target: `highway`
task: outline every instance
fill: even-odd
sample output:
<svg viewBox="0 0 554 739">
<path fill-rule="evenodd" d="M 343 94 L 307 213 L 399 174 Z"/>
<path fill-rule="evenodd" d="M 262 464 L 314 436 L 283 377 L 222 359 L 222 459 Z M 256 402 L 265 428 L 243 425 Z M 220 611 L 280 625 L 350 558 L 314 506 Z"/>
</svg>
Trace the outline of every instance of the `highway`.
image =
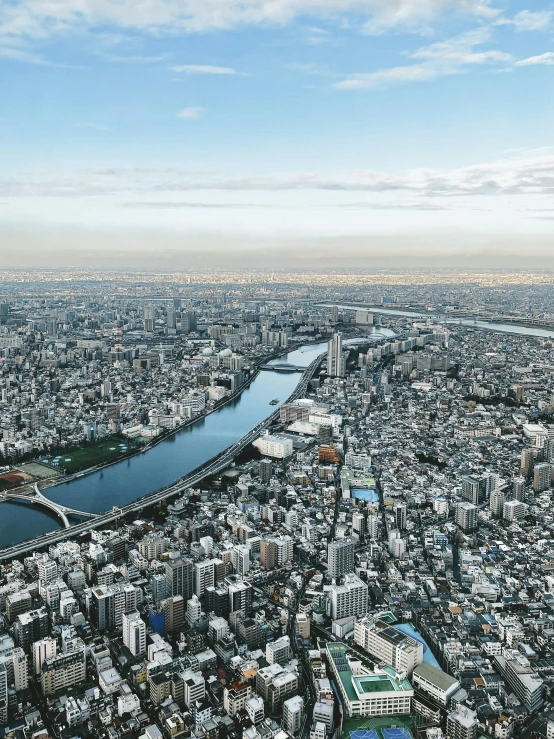
<svg viewBox="0 0 554 739">
<path fill-rule="evenodd" d="M 226 450 L 194 471 L 171 484 L 137 500 L 123 507 L 115 507 L 109 511 L 99 515 L 91 521 L 84 522 L 40 536 L 28 541 L 0 550 L 0 562 L 10 560 L 36 550 L 41 549 L 63 540 L 81 535 L 91 530 L 104 527 L 131 513 L 161 502 L 168 498 L 179 495 L 189 489 L 198 485 L 204 478 L 214 475 L 226 468 L 240 452 L 256 439 L 262 431 L 270 426 L 279 416 L 280 412 L 278 407 L 274 412 Z M 326 355 L 322 353 L 306 368 L 295 390 L 286 402 L 293 402 L 305 394 L 309 383 Z"/>
</svg>

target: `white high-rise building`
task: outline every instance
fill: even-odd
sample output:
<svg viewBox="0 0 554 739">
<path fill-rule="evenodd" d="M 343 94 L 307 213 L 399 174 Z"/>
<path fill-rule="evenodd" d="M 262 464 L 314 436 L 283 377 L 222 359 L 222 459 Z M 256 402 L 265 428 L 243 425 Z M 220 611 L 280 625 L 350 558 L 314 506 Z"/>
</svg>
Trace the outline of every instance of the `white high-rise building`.
<svg viewBox="0 0 554 739">
<path fill-rule="evenodd" d="M 502 518 L 505 501 L 505 494 L 503 490 L 495 489 L 491 491 L 489 504 L 491 513 L 494 517 L 498 518 Z"/>
<path fill-rule="evenodd" d="M 343 377 L 345 373 L 345 361 L 342 350 L 342 335 L 336 332 L 328 343 L 327 364 L 327 374 L 331 377 Z"/>
<path fill-rule="evenodd" d="M 328 544 L 327 551 L 327 563 L 329 575 L 333 578 L 337 578 L 343 575 L 354 571 L 354 556 L 355 546 L 353 541 L 349 539 L 341 539 L 343 540 L 334 541 Z"/>
<path fill-rule="evenodd" d="M 199 597 L 202 597 L 207 587 L 210 587 L 214 585 L 214 560 L 203 560 L 194 564 L 193 578 L 194 586 L 194 594 Z"/>
<path fill-rule="evenodd" d="M 45 584 L 52 582 L 56 580 L 58 571 L 57 563 L 44 553 L 38 561 L 38 575 L 41 582 Z"/>
<path fill-rule="evenodd" d="M 14 676 L 14 687 L 17 692 L 24 690 L 27 690 L 29 682 L 29 673 L 27 656 L 21 647 L 13 650 L 12 657 Z"/>
<path fill-rule="evenodd" d="M 130 651 L 133 656 L 139 656 L 146 653 L 146 625 L 141 618 L 139 613 L 137 611 L 123 615 L 123 643 Z"/>
<path fill-rule="evenodd" d="M 33 665 L 35 675 L 40 675 L 42 665 L 44 661 L 53 657 L 57 654 L 57 640 L 51 637 L 47 637 L 33 643 L 32 647 Z"/>
<path fill-rule="evenodd" d="M 292 735 L 297 735 L 302 726 L 303 720 L 304 702 L 301 696 L 296 695 L 283 702 L 283 728 Z"/>
<path fill-rule="evenodd" d="M 399 673 L 405 672 L 410 675 L 414 668 L 423 661 L 423 647 L 422 643 L 396 629 L 385 622 L 369 616 L 356 622 L 354 629 L 354 642 L 361 647 L 379 662 L 383 662 L 392 667 Z"/>
<path fill-rule="evenodd" d="M 503 510 L 503 518 L 508 521 L 515 521 L 524 517 L 528 507 L 525 503 L 515 500 L 509 500 L 504 503 Z"/>
<path fill-rule="evenodd" d="M 187 624 L 191 627 L 200 619 L 202 612 L 202 608 L 201 603 L 199 599 L 196 595 L 193 595 L 192 598 L 187 601 L 187 607 L 186 618 Z"/>
<path fill-rule="evenodd" d="M 284 666 L 290 659 L 291 655 L 291 650 L 290 639 L 288 635 L 286 635 L 272 642 L 267 643 L 266 648 L 266 659 L 269 665 L 277 663 Z"/>
<path fill-rule="evenodd" d="M 354 615 L 358 616 L 366 614 L 369 608 L 368 599 L 368 585 L 361 580 L 357 575 L 350 573 L 344 577 L 344 583 L 340 585 L 332 585 L 329 591 L 329 614 L 332 620 L 335 620 Z"/>
<path fill-rule="evenodd" d="M 0 725 L 3 726 L 7 725 L 8 721 L 8 676 L 6 666 L 4 663 L 0 663 Z"/>
<path fill-rule="evenodd" d="M 244 545 L 237 545 L 233 547 L 232 554 L 232 560 L 235 573 L 242 576 L 246 574 L 250 569 L 250 550 L 248 546 Z"/>
</svg>

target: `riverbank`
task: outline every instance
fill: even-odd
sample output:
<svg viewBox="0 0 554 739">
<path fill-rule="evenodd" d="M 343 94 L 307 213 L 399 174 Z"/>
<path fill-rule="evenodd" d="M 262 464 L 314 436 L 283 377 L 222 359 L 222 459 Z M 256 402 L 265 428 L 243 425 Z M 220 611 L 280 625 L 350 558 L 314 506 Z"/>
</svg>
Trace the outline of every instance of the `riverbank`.
<svg viewBox="0 0 554 739">
<path fill-rule="evenodd" d="M 68 529 L 59 529 L 30 540 L 28 536 L 21 538 L 15 546 L 5 546 L 0 552 L 0 561 L 5 561 L 31 551 L 39 550 L 52 544 L 70 537 L 76 537 L 94 528 L 101 528 L 121 519 L 125 515 L 138 513 L 144 509 L 178 495 L 202 482 L 206 478 L 220 472 L 233 461 L 238 454 L 258 437 L 262 430 L 270 427 L 279 415 L 279 408 L 268 416 L 263 416 L 260 421 L 232 443 L 220 448 L 210 457 L 206 457 L 206 447 L 202 445 L 203 460 L 183 475 L 171 477 L 175 474 L 169 470 L 168 474 L 171 480 L 167 485 L 155 488 L 147 493 L 137 496 L 137 486 L 132 489 L 134 497 L 133 501 L 115 508 L 113 498 L 106 497 L 105 512 L 90 521 L 75 525 Z M 320 366 L 325 354 L 321 353 L 312 358 L 312 362 L 306 368 L 296 385 L 290 382 L 290 375 L 285 383 L 281 377 L 274 378 L 273 383 L 268 383 L 264 372 L 258 382 L 265 392 L 272 391 L 276 383 L 290 388 L 286 395 L 287 402 L 291 402 L 304 395 L 311 379 Z M 132 474 L 136 483 L 140 482 L 147 486 L 152 483 L 141 476 L 142 456 L 137 469 L 131 470 L 126 469 L 126 474 Z M 106 494 L 106 480 L 100 478 L 100 488 Z M 106 472 L 108 476 L 118 471 L 116 465 Z M 166 444 L 153 452 L 166 451 Z M 78 486 L 86 480 L 77 480 L 73 485 Z M 65 495 L 63 504 L 71 507 Z M 176 457 L 168 457 L 174 464 Z M 221 410 L 224 415 L 228 409 Z M 257 412 L 260 406 L 255 405 Z M 255 396 L 251 401 L 256 402 Z"/>
<path fill-rule="evenodd" d="M 228 396 L 215 404 L 210 410 L 202 412 L 174 429 L 166 430 L 146 444 L 123 453 L 114 458 L 93 466 L 87 467 L 67 475 L 61 474 L 57 477 L 47 481 L 42 486 L 38 480 L 40 489 L 50 489 L 87 475 L 102 471 L 111 466 L 145 453 L 182 431 L 198 423 L 239 398 L 242 393 L 251 385 L 260 373 L 259 367 L 291 352 L 289 347 L 281 351 L 272 353 L 269 357 L 264 358 L 257 363 L 255 369 L 245 382 Z"/>
</svg>

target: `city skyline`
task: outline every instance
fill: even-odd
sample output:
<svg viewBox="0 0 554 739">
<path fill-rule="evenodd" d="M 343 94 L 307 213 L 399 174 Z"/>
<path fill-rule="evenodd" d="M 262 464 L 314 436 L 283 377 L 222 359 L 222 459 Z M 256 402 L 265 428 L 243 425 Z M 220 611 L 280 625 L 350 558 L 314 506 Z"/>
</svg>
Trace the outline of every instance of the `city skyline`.
<svg viewBox="0 0 554 739">
<path fill-rule="evenodd" d="M 0 66 L 5 91 L 0 107 L 0 135 L 3 141 L 3 176 L 0 188 L 1 259 L 8 265 L 79 265 L 91 263 L 118 265 L 131 257 L 146 265 L 154 252 L 165 263 L 240 261 L 246 266 L 300 265 L 317 256 L 333 265 L 333 256 L 353 266 L 372 260 L 386 267 L 406 259 L 427 264 L 494 266 L 500 258 L 506 266 L 549 266 L 553 228 L 552 185 L 554 176 L 553 109 L 547 93 L 553 74 L 554 11 L 543 3 L 502 0 L 487 2 L 340 0 L 242 0 L 236 3 L 157 0 L 142 3 L 89 1 L 84 8 L 76 1 L 17 0 L 0 8 Z"/>
</svg>

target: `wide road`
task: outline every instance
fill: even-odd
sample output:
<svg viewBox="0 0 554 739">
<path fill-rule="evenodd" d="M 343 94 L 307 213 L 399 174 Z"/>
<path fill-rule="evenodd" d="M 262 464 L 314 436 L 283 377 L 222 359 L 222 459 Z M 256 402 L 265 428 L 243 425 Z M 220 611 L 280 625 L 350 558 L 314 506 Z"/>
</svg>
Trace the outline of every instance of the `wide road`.
<svg viewBox="0 0 554 739">
<path fill-rule="evenodd" d="M 7 548 L 0 550 L 0 561 L 10 560 L 36 550 L 42 549 L 60 541 L 78 536 L 91 530 L 104 527 L 128 514 L 159 503 L 168 498 L 176 496 L 197 485 L 205 478 L 214 475 L 226 468 L 240 452 L 255 440 L 263 430 L 267 428 L 278 418 L 280 412 L 278 408 L 239 440 L 215 458 L 171 484 L 120 508 L 116 507 L 92 520 L 81 523 L 66 529 L 57 530 Z M 306 368 L 295 390 L 285 402 L 292 402 L 305 394 L 309 383 L 319 367 L 325 355 L 322 353 Z"/>
</svg>

